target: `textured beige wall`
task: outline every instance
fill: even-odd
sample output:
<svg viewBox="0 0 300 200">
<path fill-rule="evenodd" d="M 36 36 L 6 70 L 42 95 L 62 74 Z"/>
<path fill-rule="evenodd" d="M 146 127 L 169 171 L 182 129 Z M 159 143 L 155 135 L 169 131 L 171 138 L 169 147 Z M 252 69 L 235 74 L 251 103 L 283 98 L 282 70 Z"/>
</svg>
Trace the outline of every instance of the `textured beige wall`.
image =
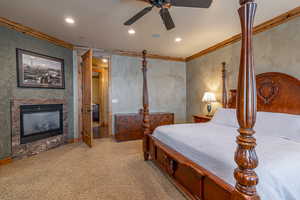
<svg viewBox="0 0 300 200">
<path fill-rule="evenodd" d="M 150 108 L 150 112 L 171 112 L 175 113 L 175 121 L 178 123 L 182 123 L 186 121 L 186 64 L 183 62 L 167 61 L 155 59 L 148 59 L 148 76 Z M 142 73 L 141 69 L 142 59 L 140 58 L 112 55 L 111 62 L 112 95 L 111 99 L 119 102 L 112 102 L 112 110 L 113 114 L 120 113 L 137 113 L 142 107 Z"/>
<path fill-rule="evenodd" d="M 187 63 L 187 119 L 191 122 L 193 114 L 205 113 L 206 109 L 205 104 L 201 102 L 202 95 L 206 91 L 210 91 L 215 92 L 220 102 L 221 100 L 221 90 L 222 86 L 221 73 L 221 63 L 225 61 L 227 63 L 228 77 L 227 81 L 228 89 L 236 88 L 237 82 L 241 43 L 239 42 L 193 60 Z M 287 73 L 300 79 L 300 17 L 293 20 L 267 31 L 254 36 L 254 43 L 255 65 L 256 74 L 273 71 Z M 218 103 L 214 108 L 220 106 Z"/>
</svg>

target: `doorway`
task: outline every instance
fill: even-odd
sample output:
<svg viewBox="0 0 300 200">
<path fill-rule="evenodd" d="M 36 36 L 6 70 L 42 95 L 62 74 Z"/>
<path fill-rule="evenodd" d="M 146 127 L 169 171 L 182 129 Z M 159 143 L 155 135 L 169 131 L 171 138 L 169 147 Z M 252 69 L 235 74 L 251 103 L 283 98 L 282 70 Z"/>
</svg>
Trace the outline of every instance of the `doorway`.
<svg viewBox="0 0 300 200">
<path fill-rule="evenodd" d="M 109 58 L 107 57 L 93 57 L 92 60 L 92 72 L 93 70 L 92 77 L 92 107 L 93 113 L 92 111 L 93 125 L 93 138 L 104 138 L 109 137 L 108 124 L 109 119 L 108 92 L 108 76 L 109 62 Z"/>
</svg>

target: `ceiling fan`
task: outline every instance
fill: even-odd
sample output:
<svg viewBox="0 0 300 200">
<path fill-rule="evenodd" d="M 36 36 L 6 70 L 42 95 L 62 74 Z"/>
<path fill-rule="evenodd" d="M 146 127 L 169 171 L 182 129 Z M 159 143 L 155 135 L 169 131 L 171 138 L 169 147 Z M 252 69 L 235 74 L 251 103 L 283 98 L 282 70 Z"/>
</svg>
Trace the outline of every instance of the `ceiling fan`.
<svg viewBox="0 0 300 200">
<path fill-rule="evenodd" d="M 150 6 L 145 8 L 139 12 L 123 24 L 127 26 L 131 25 L 141 18 L 155 7 L 160 8 L 159 12 L 165 26 L 167 30 L 170 30 L 176 27 L 171 16 L 168 9 L 172 6 L 179 7 L 184 7 L 205 8 L 209 8 L 213 0 L 140 0 L 138 1 L 143 1 L 148 3 L 152 5 Z"/>
</svg>

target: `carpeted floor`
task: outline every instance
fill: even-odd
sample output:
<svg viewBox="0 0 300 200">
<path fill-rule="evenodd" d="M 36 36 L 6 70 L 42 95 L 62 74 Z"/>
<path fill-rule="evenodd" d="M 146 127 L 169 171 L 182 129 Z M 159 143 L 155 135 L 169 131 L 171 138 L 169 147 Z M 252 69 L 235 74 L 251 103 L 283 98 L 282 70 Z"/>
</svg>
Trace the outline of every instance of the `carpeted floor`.
<svg viewBox="0 0 300 200">
<path fill-rule="evenodd" d="M 0 199 L 4 200 L 88 200 L 167 200 L 184 200 L 184 197 L 152 163 L 143 161 L 141 150 L 142 146 L 140 141 L 116 143 L 110 139 L 99 139 L 95 141 L 95 146 L 91 149 L 82 144 L 72 144 L 63 146 L 26 159 L 16 161 L 11 164 L 0 167 Z"/>
</svg>

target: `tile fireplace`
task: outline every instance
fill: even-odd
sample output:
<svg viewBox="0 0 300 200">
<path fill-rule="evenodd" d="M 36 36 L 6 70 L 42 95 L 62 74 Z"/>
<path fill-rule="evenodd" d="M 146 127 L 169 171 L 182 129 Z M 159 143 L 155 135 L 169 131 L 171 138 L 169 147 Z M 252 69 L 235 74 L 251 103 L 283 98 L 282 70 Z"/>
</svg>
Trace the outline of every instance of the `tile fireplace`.
<svg viewBox="0 0 300 200">
<path fill-rule="evenodd" d="M 56 147 L 66 143 L 68 138 L 68 113 L 66 99 L 13 99 L 11 102 L 11 115 L 12 137 L 11 142 L 12 154 L 12 158 L 19 158 L 31 156 Z"/>
</svg>

